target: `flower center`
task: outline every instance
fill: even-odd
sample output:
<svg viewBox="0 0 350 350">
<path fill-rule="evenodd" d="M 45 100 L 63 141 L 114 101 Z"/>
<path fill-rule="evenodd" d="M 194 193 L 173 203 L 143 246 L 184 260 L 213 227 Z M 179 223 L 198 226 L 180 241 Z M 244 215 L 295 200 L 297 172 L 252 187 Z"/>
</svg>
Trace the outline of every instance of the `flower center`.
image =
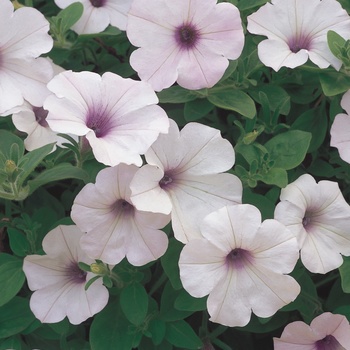
<svg viewBox="0 0 350 350">
<path fill-rule="evenodd" d="M 106 0 L 89 0 L 92 6 L 97 8 L 102 7 L 105 3 Z"/>
<path fill-rule="evenodd" d="M 116 211 L 124 216 L 127 215 L 127 216 L 131 216 L 133 215 L 135 210 L 134 206 L 127 201 L 123 199 L 118 199 L 114 205 L 114 208 Z"/>
<path fill-rule="evenodd" d="M 105 108 L 91 108 L 88 112 L 86 119 L 86 123 L 87 127 L 94 131 L 97 138 L 103 137 L 107 135 L 111 129 L 113 125 L 112 124 L 111 117 L 106 112 Z"/>
<path fill-rule="evenodd" d="M 70 266 L 67 269 L 68 274 L 70 278 L 70 280 L 77 284 L 84 283 L 86 282 L 86 278 L 87 274 L 85 271 L 81 270 L 76 262 L 72 262 Z"/>
<path fill-rule="evenodd" d="M 302 226 L 303 224 L 304 228 L 306 228 L 310 225 L 311 221 L 311 217 L 306 214 L 302 221 Z"/>
<path fill-rule="evenodd" d="M 173 180 L 169 175 L 165 174 L 161 180 L 159 182 L 160 187 L 163 189 L 167 187 L 173 182 Z"/>
<path fill-rule="evenodd" d="M 176 28 L 175 34 L 175 38 L 178 45 L 185 49 L 189 49 L 193 48 L 196 44 L 200 36 L 199 31 L 191 24 L 184 24 Z"/>
<path fill-rule="evenodd" d="M 310 49 L 311 43 L 311 42 L 308 36 L 300 35 L 301 36 L 296 36 L 292 38 L 288 41 L 288 45 L 290 49 L 293 53 L 296 53 L 303 49 L 308 50 Z"/>
<path fill-rule="evenodd" d="M 46 118 L 48 114 L 48 111 L 41 107 L 37 107 L 33 106 L 33 109 L 32 107 L 35 117 L 35 118 L 39 125 L 43 126 L 44 127 L 48 127 L 48 122 L 47 124 Z"/>
<path fill-rule="evenodd" d="M 244 267 L 246 261 L 250 259 L 251 255 L 250 255 L 249 251 L 240 248 L 236 248 L 232 250 L 231 250 L 227 256 L 226 257 L 225 261 L 226 263 L 229 267 L 238 268 L 238 269 Z"/>
<path fill-rule="evenodd" d="M 335 337 L 331 335 L 327 335 L 326 337 L 322 339 L 317 341 L 315 345 L 316 345 L 315 350 L 345 350 L 345 348 L 339 344 L 339 343 L 335 338 Z"/>
</svg>

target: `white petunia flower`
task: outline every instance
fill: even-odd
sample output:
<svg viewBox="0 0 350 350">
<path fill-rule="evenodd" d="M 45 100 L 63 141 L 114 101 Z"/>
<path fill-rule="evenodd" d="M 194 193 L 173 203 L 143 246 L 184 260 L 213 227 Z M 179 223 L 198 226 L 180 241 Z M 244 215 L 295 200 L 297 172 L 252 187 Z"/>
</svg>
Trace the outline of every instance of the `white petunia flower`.
<svg viewBox="0 0 350 350">
<path fill-rule="evenodd" d="M 277 71 L 284 66 L 292 68 L 302 65 L 310 58 L 311 61 L 321 68 L 326 68 L 330 65 L 339 70 L 341 66 L 341 61 L 332 54 L 328 46 L 327 39 L 327 32 L 331 30 L 348 39 L 350 38 L 350 18 L 347 13 L 336 0 L 272 0 L 271 3 L 267 3 L 256 12 L 248 17 L 248 24 L 247 28 L 250 33 L 267 36 L 268 40 L 263 40 L 258 46 L 258 55 L 263 64 Z"/>
<path fill-rule="evenodd" d="M 350 207 L 346 202 L 336 182 L 323 180 L 317 183 L 311 175 L 305 174 L 281 190 L 280 198 L 281 202 L 277 204 L 275 211 L 275 219 L 282 223 L 296 236 L 301 252 L 301 260 L 305 267 L 311 272 L 324 274 L 339 267 L 343 262 L 342 255 L 350 256 L 350 233 L 349 229 L 350 213 Z"/>
<path fill-rule="evenodd" d="M 9 0 L 0 0 L 0 111 L 0 115 L 3 116 L 10 114 L 10 110 L 17 106 L 22 105 L 25 99 L 34 106 L 40 106 L 44 98 L 49 94 L 46 85 L 53 75 L 53 70 L 51 64 L 44 58 L 38 58 L 41 54 L 49 52 L 53 46 L 53 41 L 51 37 L 48 33 L 49 29 L 49 23 L 41 13 L 33 8 L 23 7 L 15 11 L 12 4 Z"/>
<path fill-rule="evenodd" d="M 348 321 L 345 316 L 325 312 L 317 317 L 311 322 L 310 326 L 301 321 L 292 322 L 286 326 L 280 338 L 274 338 L 274 350 L 350 350 L 350 326 Z"/>
<path fill-rule="evenodd" d="M 261 223 L 261 216 L 259 210 L 253 206 L 248 204 L 223 207 L 205 217 L 200 227 L 203 238 L 190 240 L 182 250 L 179 261 L 180 277 L 184 287 L 193 297 L 203 297 L 209 294 L 207 306 L 211 321 L 232 327 L 248 325 L 252 312 L 258 316 L 266 318 L 273 315 L 281 308 L 295 299 L 300 291 L 300 287 L 294 279 L 286 274 L 292 271 L 298 259 L 298 247 L 296 239 L 291 234 L 286 227 L 275 220 L 266 220 Z"/>
<path fill-rule="evenodd" d="M 341 158 L 348 163 L 350 163 L 350 102 L 350 90 L 343 95 L 341 102 L 341 107 L 347 112 L 336 115 L 330 131 L 331 138 L 330 145 L 337 148 L 339 152 Z"/>
<path fill-rule="evenodd" d="M 139 48 L 131 54 L 130 61 L 131 66 L 137 71 L 141 79 L 149 82 L 156 91 L 170 87 L 175 81 L 185 88 L 192 90 L 211 87 L 219 81 L 228 66 L 228 59 L 237 59 L 241 54 L 244 44 L 244 35 L 239 11 L 233 4 L 225 2 L 217 4 L 217 0 L 134 0 L 128 15 L 127 35 L 131 43 Z"/>
<path fill-rule="evenodd" d="M 49 82 L 48 87 L 53 93 L 44 101 L 44 108 L 50 112 L 46 119 L 51 129 L 57 132 L 86 137 L 89 142 L 96 160 L 105 164 L 113 166 L 122 163 L 141 165 L 142 161 L 140 154 L 144 154 L 161 133 L 167 133 L 169 124 L 168 117 L 163 109 L 157 105 L 159 99 L 148 83 L 123 78 L 115 74 L 107 72 L 101 76 L 91 72 L 83 72 L 75 73 L 70 70 L 57 75 Z"/>
<path fill-rule="evenodd" d="M 105 307 L 108 301 L 109 294 L 105 286 L 102 285 L 102 279 L 99 279 L 91 284 L 89 288 L 85 290 L 85 283 L 96 275 L 83 271 L 78 267 L 78 262 L 83 262 L 90 265 L 93 261 L 80 249 L 79 242 L 83 234 L 75 225 L 70 226 L 58 226 L 47 234 L 42 243 L 43 249 L 47 255 L 30 255 L 25 257 L 23 267 L 28 283 L 30 289 L 35 292 L 31 295 L 30 303 L 30 307 L 35 316 L 43 323 L 55 323 L 61 321 L 67 316 L 71 324 L 79 324 L 100 311 Z"/>
<path fill-rule="evenodd" d="M 118 264 L 125 256 L 134 266 L 140 266 L 157 259 L 165 253 L 168 245 L 168 239 L 165 233 L 160 230 L 170 221 L 170 217 L 167 215 L 137 210 L 130 201 L 130 182 L 138 168 L 133 165 L 118 164 L 120 165 L 104 169 L 98 173 L 95 184 L 87 184 L 76 197 L 72 208 L 71 217 L 81 230 L 88 233 L 81 240 L 81 247 L 92 258 L 101 260 L 108 264 Z"/>
<path fill-rule="evenodd" d="M 140 210 L 149 210 L 167 214 L 171 212 L 172 224 L 175 236 L 180 241 L 185 243 L 194 237 L 200 237 L 199 224 L 204 217 L 209 213 L 226 205 L 240 203 L 242 195 L 242 184 L 236 175 L 221 173 L 228 170 L 234 165 L 235 155 L 232 145 L 226 140 L 221 137 L 219 130 L 197 123 L 189 123 L 180 132 L 176 123 L 170 119 L 170 128 L 168 135 L 161 135 L 145 154 L 148 164 L 139 169 L 131 183 L 132 194 L 131 199 L 136 208 Z"/>
<path fill-rule="evenodd" d="M 109 24 L 122 30 L 126 30 L 127 18 L 127 14 L 131 6 L 132 0 L 78 0 L 79 2 L 81 2 L 84 8 L 82 16 L 71 28 L 78 34 L 88 34 L 99 33 L 105 30 Z M 78 1 L 76 0 L 55 0 L 55 2 L 59 7 L 63 9 Z"/>
</svg>

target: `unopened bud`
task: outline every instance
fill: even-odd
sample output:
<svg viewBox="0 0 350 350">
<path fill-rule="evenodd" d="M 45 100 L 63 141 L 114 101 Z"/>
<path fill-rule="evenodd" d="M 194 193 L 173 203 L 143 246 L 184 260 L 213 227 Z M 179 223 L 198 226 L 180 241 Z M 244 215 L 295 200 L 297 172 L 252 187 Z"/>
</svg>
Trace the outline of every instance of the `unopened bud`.
<svg viewBox="0 0 350 350">
<path fill-rule="evenodd" d="M 17 169 L 17 167 L 16 163 L 12 160 L 6 160 L 5 165 L 5 171 L 8 175 L 12 175 Z"/>
<path fill-rule="evenodd" d="M 90 266 L 91 272 L 93 272 L 95 274 L 102 275 L 106 274 L 107 270 L 106 266 L 102 264 L 98 263 L 92 263 Z"/>
</svg>

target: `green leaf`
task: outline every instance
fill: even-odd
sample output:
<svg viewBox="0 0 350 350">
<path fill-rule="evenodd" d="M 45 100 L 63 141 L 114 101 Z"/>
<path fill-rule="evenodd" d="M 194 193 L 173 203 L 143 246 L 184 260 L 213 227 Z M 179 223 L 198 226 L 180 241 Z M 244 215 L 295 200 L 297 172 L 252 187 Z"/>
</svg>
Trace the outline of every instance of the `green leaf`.
<svg viewBox="0 0 350 350">
<path fill-rule="evenodd" d="M 60 163 L 52 168 L 44 171 L 37 176 L 33 180 L 29 180 L 28 183 L 30 190 L 30 194 L 34 192 L 38 188 L 48 183 L 55 181 L 67 179 L 71 178 L 83 180 L 85 183 L 88 182 L 89 174 L 84 170 L 80 168 L 74 166 L 68 163 Z"/>
<path fill-rule="evenodd" d="M 328 124 L 328 117 L 326 114 L 326 110 L 324 106 L 309 110 L 301 114 L 291 126 L 291 130 L 300 130 L 309 132 L 313 135 L 309 147 L 308 152 L 310 153 L 318 149 L 322 144 L 325 138 L 327 132 Z"/>
<path fill-rule="evenodd" d="M 160 103 L 183 103 L 195 100 L 198 97 L 190 91 L 183 88 L 179 86 L 174 86 L 157 93 Z"/>
<path fill-rule="evenodd" d="M 214 107 L 215 106 L 208 101 L 209 100 L 203 99 L 197 99 L 193 101 L 186 102 L 184 108 L 184 117 L 187 122 L 195 121 L 200 119 L 202 118 L 212 111 Z"/>
<path fill-rule="evenodd" d="M 148 296 L 146 291 L 144 287 L 139 283 L 133 283 L 122 289 L 120 296 L 120 302 L 121 308 L 124 314 L 129 321 L 133 324 L 137 326 L 143 323 L 147 314 L 148 306 Z"/>
<path fill-rule="evenodd" d="M 29 300 L 24 298 L 14 297 L 11 301 L 1 307 L 0 308 L 0 338 L 6 338 L 19 333 L 28 327 L 31 323 L 35 321 L 35 317 L 31 311 L 29 307 Z M 4 286 L 3 282 L 1 281 L 1 285 Z"/>
<path fill-rule="evenodd" d="M 330 29 L 327 33 L 327 39 L 328 45 L 333 55 L 340 59 L 341 59 L 341 48 L 343 48 L 345 46 L 346 40 L 340 36 L 340 35 L 335 32 L 331 30 Z"/>
<path fill-rule="evenodd" d="M 161 264 L 172 285 L 174 289 L 182 289 L 182 284 L 180 278 L 179 268 L 178 264 L 180 253 L 184 245 L 178 241 L 174 238 L 170 238 L 168 248 L 166 252 L 161 258 Z"/>
<path fill-rule="evenodd" d="M 278 109 L 279 113 L 284 115 L 288 115 L 290 110 L 290 97 L 288 93 L 283 89 L 281 87 L 268 85 L 263 85 L 249 91 L 249 94 L 261 105 L 261 92 L 265 93 L 268 98 L 269 106 L 270 110 L 274 112 Z"/>
<path fill-rule="evenodd" d="M 125 317 L 120 308 L 119 301 L 117 301 L 110 304 L 103 310 L 95 316 L 90 329 L 90 338 L 91 350 L 115 350 L 117 345 L 118 350 L 132 350 L 133 336 L 127 332 L 130 324 Z"/>
<path fill-rule="evenodd" d="M 315 316 L 321 311 L 321 304 L 318 298 L 317 290 L 313 281 L 307 272 L 303 269 L 303 273 L 299 276 L 293 276 L 294 272 L 292 275 L 297 281 L 301 287 L 301 292 L 294 301 L 283 308 L 282 311 L 287 311 L 298 310 L 302 316 L 305 322 L 310 323 Z M 295 272 L 299 275 L 299 270 Z"/>
<path fill-rule="evenodd" d="M 13 228 L 8 228 L 7 231 L 9 239 L 10 247 L 11 249 L 17 256 L 24 257 L 30 252 L 30 245 L 28 240 L 24 234 L 18 230 Z"/>
<path fill-rule="evenodd" d="M 29 152 L 21 158 L 20 164 L 19 165 L 22 169 L 23 170 L 18 177 L 18 184 L 21 185 L 23 184 L 25 180 L 39 164 L 52 150 L 54 145 L 54 143 L 50 144 L 49 144 L 42 147 Z"/>
<path fill-rule="evenodd" d="M 61 33 L 64 33 L 68 31 L 81 17 L 83 13 L 84 9 L 83 5 L 79 2 L 75 2 L 70 5 L 64 9 L 60 11 L 58 15 L 57 14 L 57 19 L 61 19 Z"/>
<path fill-rule="evenodd" d="M 149 322 L 148 329 L 148 330 L 151 334 L 152 340 L 154 345 L 160 345 L 163 340 L 165 336 L 166 327 L 166 323 L 163 321 L 159 319 L 153 319 Z"/>
<path fill-rule="evenodd" d="M 343 260 L 344 260 L 343 264 L 339 267 L 339 271 L 341 278 L 341 283 L 342 289 L 344 292 L 345 293 L 350 293 L 350 257 L 345 257 L 344 255 Z"/>
<path fill-rule="evenodd" d="M 0 149 L 6 159 L 11 159 L 10 152 L 11 147 L 14 143 L 18 145 L 18 150 L 19 158 L 23 157 L 24 151 L 24 144 L 22 139 L 10 132 L 6 130 L 0 130 Z"/>
<path fill-rule="evenodd" d="M 298 166 L 304 159 L 310 144 L 311 138 L 311 134 L 307 132 L 296 130 L 292 130 L 284 133 L 279 134 L 271 139 L 264 145 L 268 152 L 270 157 L 270 159 L 274 161 L 274 167 L 283 169 L 288 170 L 292 169 Z"/>
<path fill-rule="evenodd" d="M 320 73 L 320 80 L 321 86 L 323 91 L 326 96 L 334 96 L 345 92 L 350 89 L 350 76 L 346 76 L 339 72 L 329 72 L 325 73 Z"/>
<path fill-rule="evenodd" d="M 107 37 L 120 35 L 123 32 L 117 28 L 113 26 L 108 26 L 103 32 L 90 34 L 83 34 L 79 35 L 78 40 L 78 41 L 82 41 L 91 40 L 92 38 L 103 37 Z"/>
<path fill-rule="evenodd" d="M 262 5 L 269 1 L 267 0 L 240 0 L 238 3 L 238 7 L 240 10 L 241 11 L 248 10 Z"/>
<path fill-rule="evenodd" d="M 193 330 L 189 324 L 183 320 L 172 322 L 167 324 L 165 339 L 170 343 L 177 347 L 184 349 L 200 349 L 203 345 L 201 340 Z"/>
<path fill-rule="evenodd" d="M 260 194 L 255 193 L 251 190 L 248 188 L 244 188 L 242 202 L 251 204 L 255 206 L 260 210 L 263 220 L 267 219 L 271 219 L 275 217 L 274 216 L 275 204 L 268 198 L 267 197 Z"/>
<path fill-rule="evenodd" d="M 207 301 L 207 297 L 197 298 L 193 297 L 188 293 L 184 290 L 181 290 L 180 294 L 178 296 L 175 301 L 174 305 L 176 309 L 186 311 L 199 311 L 206 310 L 207 306 L 206 303 Z"/>
<path fill-rule="evenodd" d="M 181 293 L 181 290 L 174 290 L 170 282 L 168 281 L 163 289 L 163 292 L 161 297 L 160 308 L 160 318 L 164 321 L 168 322 L 180 320 L 186 318 L 194 312 L 190 311 L 179 310 L 174 307 L 175 301 Z"/>
<path fill-rule="evenodd" d="M 23 285 L 25 280 L 25 276 L 22 270 L 22 260 L 8 254 L 2 253 L 0 255 L 0 284 L 1 288 L 0 299 L 0 306 L 1 306 L 7 303 L 16 295 Z"/>
<path fill-rule="evenodd" d="M 259 177 L 260 180 L 265 183 L 271 185 L 276 185 L 281 188 L 286 187 L 288 183 L 288 175 L 286 170 L 281 168 L 271 168 L 265 173 L 260 173 L 261 177 L 262 178 Z"/>
<path fill-rule="evenodd" d="M 1 342 L 0 343 L 0 350 L 12 350 L 12 349 L 16 350 L 20 350 L 22 349 L 20 335 L 16 335 L 18 336 L 11 337 Z"/>
<path fill-rule="evenodd" d="M 254 101 L 244 92 L 240 90 L 235 90 L 231 89 L 222 91 L 213 89 L 214 90 L 209 90 L 208 100 L 213 104 L 218 107 L 225 109 L 230 110 L 237 112 L 246 117 L 252 119 L 256 114 L 256 109 Z"/>
</svg>

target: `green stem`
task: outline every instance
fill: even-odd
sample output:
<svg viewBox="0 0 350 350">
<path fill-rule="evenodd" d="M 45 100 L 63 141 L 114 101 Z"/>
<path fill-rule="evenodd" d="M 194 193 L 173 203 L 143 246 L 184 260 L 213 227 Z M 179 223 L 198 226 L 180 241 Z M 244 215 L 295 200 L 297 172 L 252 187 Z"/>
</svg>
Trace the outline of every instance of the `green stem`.
<svg viewBox="0 0 350 350">
<path fill-rule="evenodd" d="M 153 286 L 150 291 L 149 293 L 149 297 L 150 296 L 165 282 L 167 278 L 167 275 L 163 273 L 162 275 Z"/>
<path fill-rule="evenodd" d="M 315 285 L 317 289 L 330 282 L 338 278 L 339 277 L 339 273 L 336 272 L 330 275 L 325 278 L 324 278 L 320 281 L 316 283 L 315 284 Z"/>
</svg>

